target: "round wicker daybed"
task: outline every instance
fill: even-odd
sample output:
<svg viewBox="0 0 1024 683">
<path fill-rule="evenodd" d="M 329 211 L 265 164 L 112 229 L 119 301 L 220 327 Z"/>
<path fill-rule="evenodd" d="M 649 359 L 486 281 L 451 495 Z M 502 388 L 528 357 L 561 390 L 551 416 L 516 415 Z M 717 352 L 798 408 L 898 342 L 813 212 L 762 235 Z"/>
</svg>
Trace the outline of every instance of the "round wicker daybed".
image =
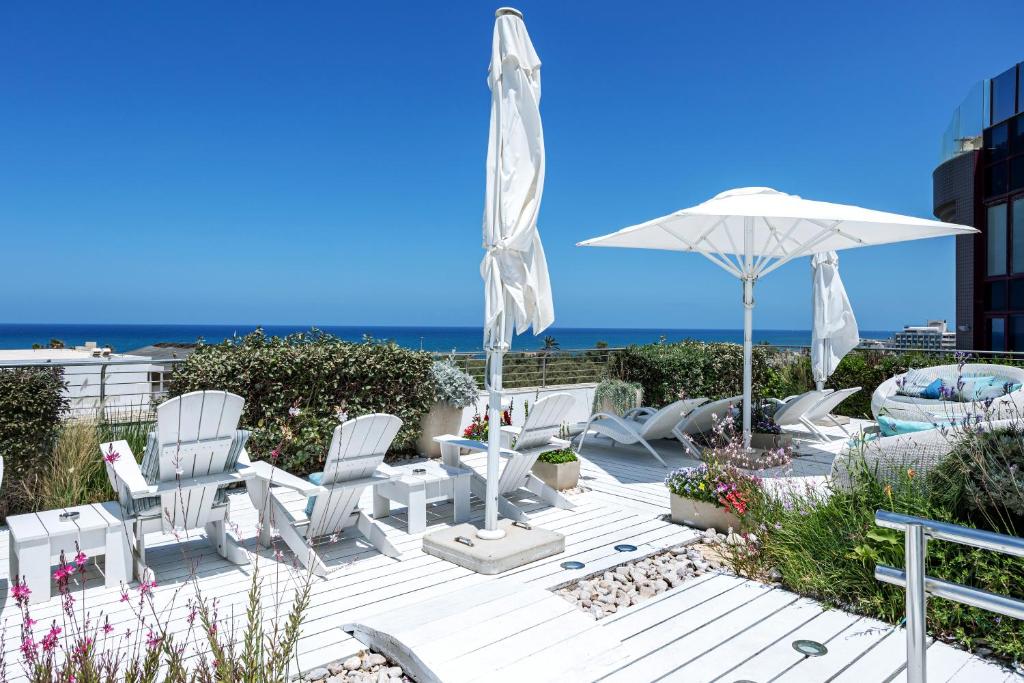
<svg viewBox="0 0 1024 683">
<path fill-rule="evenodd" d="M 883 415 L 893 419 L 920 422 L 948 422 L 961 419 L 966 416 L 984 416 L 990 419 L 1010 419 L 1024 416 L 1024 388 L 991 399 L 991 405 L 986 406 L 987 401 L 962 401 L 924 398 L 901 395 L 899 391 L 905 375 L 898 375 L 882 383 L 873 393 L 871 405 L 872 413 L 876 419 Z M 1024 369 L 1009 366 L 992 364 L 965 364 L 928 367 L 915 371 L 919 375 L 924 375 L 932 379 L 942 379 L 945 387 L 956 387 L 958 382 L 980 377 L 995 377 L 999 385 L 1024 385 Z"/>
</svg>

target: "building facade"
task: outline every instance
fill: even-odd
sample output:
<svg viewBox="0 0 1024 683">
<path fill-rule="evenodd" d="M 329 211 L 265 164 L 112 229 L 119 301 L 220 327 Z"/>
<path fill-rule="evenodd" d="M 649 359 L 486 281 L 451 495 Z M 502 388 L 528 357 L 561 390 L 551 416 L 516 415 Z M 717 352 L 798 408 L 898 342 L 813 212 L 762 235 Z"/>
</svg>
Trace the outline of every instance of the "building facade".
<svg viewBox="0 0 1024 683">
<path fill-rule="evenodd" d="M 947 329 L 947 320 L 931 320 L 922 326 L 905 326 L 903 330 L 895 333 L 890 344 L 891 348 L 903 350 L 921 349 L 934 350 L 955 350 L 957 346 L 957 333 Z"/>
<path fill-rule="evenodd" d="M 956 346 L 963 349 L 1024 351 L 1024 64 L 1017 64 L 997 76 L 977 84 L 956 111 L 943 139 L 942 159 L 933 174 L 933 212 L 938 219 L 975 226 L 981 234 L 956 237 Z"/>
</svg>

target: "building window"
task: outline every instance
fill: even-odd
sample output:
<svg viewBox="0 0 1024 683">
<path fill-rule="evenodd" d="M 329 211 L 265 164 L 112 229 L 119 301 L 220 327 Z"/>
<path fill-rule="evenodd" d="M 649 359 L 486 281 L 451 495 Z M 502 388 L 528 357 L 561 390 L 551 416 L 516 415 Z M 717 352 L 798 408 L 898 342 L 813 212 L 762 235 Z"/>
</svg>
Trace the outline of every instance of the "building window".
<svg viewBox="0 0 1024 683">
<path fill-rule="evenodd" d="M 1015 191 L 1024 188 L 1024 155 L 1011 158 L 1010 165 L 1010 170 L 1009 191 Z"/>
<path fill-rule="evenodd" d="M 1006 249 L 1007 239 L 1007 205 L 1003 203 L 988 207 L 987 214 L 987 275 L 992 276 L 1005 275 L 1007 258 Z"/>
<path fill-rule="evenodd" d="M 1000 281 L 991 282 L 987 284 L 986 308 L 990 311 L 1007 311 L 1007 280 L 998 280 Z"/>
<path fill-rule="evenodd" d="M 1024 68 L 1018 68 L 1018 93 L 1024 93 Z M 1018 95 L 1018 104 L 1017 109 L 1018 113 L 1024 113 L 1024 95 Z"/>
<path fill-rule="evenodd" d="M 989 161 L 996 161 L 1005 159 L 1009 150 L 1009 121 L 985 130 L 983 134 L 983 138 Z"/>
<path fill-rule="evenodd" d="M 1011 310 L 1024 310 L 1024 279 L 1014 279 L 1009 281 L 1009 306 Z"/>
<path fill-rule="evenodd" d="M 1012 249 L 1013 273 L 1024 273 L 1024 197 L 1017 197 L 1012 204 Z M 1024 309 L 1024 306 L 1019 307 Z"/>
<path fill-rule="evenodd" d="M 1017 116 L 1012 122 L 1012 132 L 1010 136 L 1010 154 L 1024 153 L 1024 116 Z M 1024 68 L 1021 72 L 1024 73 Z"/>
<path fill-rule="evenodd" d="M 1020 315 L 1016 315 L 1010 317 L 1010 345 L 1008 350 L 1015 351 L 1024 350 L 1024 316 Z"/>
<path fill-rule="evenodd" d="M 1014 66 L 991 80 L 991 123 L 997 123 L 1014 116 L 1016 110 L 1017 67 Z"/>
<path fill-rule="evenodd" d="M 991 318 L 989 321 L 989 328 L 990 350 L 995 351 L 1005 351 L 1005 318 Z"/>
</svg>

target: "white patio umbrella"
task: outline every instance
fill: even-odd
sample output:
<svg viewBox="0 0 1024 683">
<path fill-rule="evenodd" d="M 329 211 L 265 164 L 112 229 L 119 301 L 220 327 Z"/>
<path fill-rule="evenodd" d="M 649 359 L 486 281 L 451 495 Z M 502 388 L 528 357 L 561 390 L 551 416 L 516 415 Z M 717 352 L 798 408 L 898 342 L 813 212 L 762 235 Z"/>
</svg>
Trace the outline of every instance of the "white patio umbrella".
<svg viewBox="0 0 1024 683">
<path fill-rule="evenodd" d="M 499 468 L 503 354 L 508 351 L 513 333 L 525 333 L 530 327 L 537 335 L 554 321 L 553 304 L 545 257 L 537 227 L 537 220 L 543 189 L 545 165 L 544 141 L 539 108 L 541 62 L 533 47 L 520 12 L 510 8 L 501 8 L 496 13 L 488 81 L 492 94 L 482 246 L 487 250 L 480 267 L 485 286 L 484 346 L 487 356 L 486 384 L 490 394 L 488 455 L 484 529 L 477 531 L 482 539 L 500 539 L 505 533 L 497 527 L 497 489 Z"/>
<path fill-rule="evenodd" d="M 812 307 L 813 311 L 811 357 L 812 371 L 818 391 L 823 389 L 825 382 L 835 369 L 842 358 L 859 343 L 859 330 L 849 299 L 839 273 L 839 258 L 835 251 L 816 253 L 812 258 Z"/>
<path fill-rule="evenodd" d="M 974 233 L 974 228 L 931 220 L 877 211 L 854 206 L 809 200 L 764 187 L 749 187 L 726 191 L 703 203 L 614 233 L 580 242 L 578 246 L 594 246 L 657 249 L 698 253 L 741 280 L 743 289 L 744 319 L 744 339 L 743 444 L 749 448 L 750 432 L 753 287 L 757 280 L 793 259 L 814 253 L 933 237 Z"/>
</svg>

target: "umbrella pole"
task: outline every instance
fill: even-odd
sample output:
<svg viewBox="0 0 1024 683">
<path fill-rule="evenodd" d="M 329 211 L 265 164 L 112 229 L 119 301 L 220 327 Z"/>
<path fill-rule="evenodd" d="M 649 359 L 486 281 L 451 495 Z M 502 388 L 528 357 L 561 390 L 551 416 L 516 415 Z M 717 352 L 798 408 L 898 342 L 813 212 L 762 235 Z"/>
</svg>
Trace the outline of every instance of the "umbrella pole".
<svg viewBox="0 0 1024 683">
<path fill-rule="evenodd" d="M 753 290 L 755 276 L 753 272 L 753 218 L 747 216 L 745 220 L 744 233 L 744 263 L 743 290 L 744 319 L 743 366 L 743 401 L 742 406 L 743 428 L 743 446 L 745 450 L 750 448 L 751 436 L 752 368 L 752 317 L 754 305 Z"/>
<path fill-rule="evenodd" d="M 486 540 L 495 540 L 505 537 L 505 531 L 497 527 L 498 516 L 497 503 L 501 442 L 502 386 L 503 346 L 489 348 L 487 362 L 489 398 L 488 421 L 488 449 L 485 500 L 485 528 L 476 530 L 478 538 Z"/>
</svg>

